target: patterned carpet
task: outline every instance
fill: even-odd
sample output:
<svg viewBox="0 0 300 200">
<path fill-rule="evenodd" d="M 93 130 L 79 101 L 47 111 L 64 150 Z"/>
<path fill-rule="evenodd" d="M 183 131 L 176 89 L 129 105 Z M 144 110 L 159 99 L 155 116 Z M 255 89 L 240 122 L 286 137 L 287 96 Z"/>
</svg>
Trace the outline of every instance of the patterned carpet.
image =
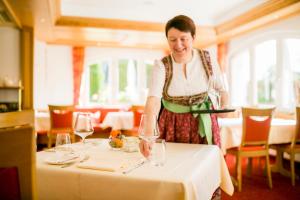
<svg viewBox="0 0 300 200">
<path fill-rule="evenodd" d="M 258 158 L 253 159 L 253 164 L 252 173 L 251 177 L 247 177 L 246 172 L 246 165 L 247 159 L 243 160 L 243 165 L 242 188 L 242 192 L 235 191 L 232 197 L 222 192 L 222 200 L 300 200 L 300 179 L 296 179 L 296 184 L 294 188 L 291 184 L 291 179 L 283 176 L 278 173 L 272 173 L 273 189 L 269 189 L 267 180 L 267 176 L 264 175 L 264 168 L 265 164 L 264 161 L 259 162 Z M 225 158 L 231 174 L 235 176 L 235 160 L 233 156 L 229 155 Z M 300 163 L 296 163 L 295 170 L 296 168 L 296 172 L 300 177 Z M 286 169 L 289 169 L 289 161 L 285 161 L 284 165 Z M 276 160 L 271 156 L 271 162 L 274 162 Z"/>
</svg>

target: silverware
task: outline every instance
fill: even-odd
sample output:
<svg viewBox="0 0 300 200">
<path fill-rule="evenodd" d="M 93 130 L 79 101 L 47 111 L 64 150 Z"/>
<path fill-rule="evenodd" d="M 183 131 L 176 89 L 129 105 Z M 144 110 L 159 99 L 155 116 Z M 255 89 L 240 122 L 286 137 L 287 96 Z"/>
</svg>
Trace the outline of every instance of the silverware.
<svg viewBox="0 0 300 200">
<path fill-rule="evenodd" d="M 73 162 L 67 163 L 61 166 L 61 168 L 65 168 L 73 165 L 77 163 L 82 163 L 90 158 L 89 157 L 88 155 L 85 155 L 80 161 L 76 162 L 77 161 Z"/>
<path fill-rule="evenodd" d="M 140 167 L 147 162 L 145 161 L 147 160 L 144 160 L 131 167 L 121 172 L 124 174 L 126 174 L 134 170 L 135 169 L 139 168 Z"/>
</svg>

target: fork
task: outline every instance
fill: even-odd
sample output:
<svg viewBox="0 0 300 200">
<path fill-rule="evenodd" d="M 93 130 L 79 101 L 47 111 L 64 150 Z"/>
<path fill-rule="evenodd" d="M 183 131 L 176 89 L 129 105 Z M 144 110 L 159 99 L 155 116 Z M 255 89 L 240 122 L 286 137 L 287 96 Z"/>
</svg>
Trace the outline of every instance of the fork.
<svg viewBox="0 0 300 200">
<path fill-rule="evenodd" d="M 76 162 L 67 163 L 61 166 L 61 168 L 65 168 L 73 165 L 77 163 L 82 163 L 90 158 L 89 157 L 88 155 L 85 155 L 81 160 L 77 162 L 75 161 Z"/>
</svg>

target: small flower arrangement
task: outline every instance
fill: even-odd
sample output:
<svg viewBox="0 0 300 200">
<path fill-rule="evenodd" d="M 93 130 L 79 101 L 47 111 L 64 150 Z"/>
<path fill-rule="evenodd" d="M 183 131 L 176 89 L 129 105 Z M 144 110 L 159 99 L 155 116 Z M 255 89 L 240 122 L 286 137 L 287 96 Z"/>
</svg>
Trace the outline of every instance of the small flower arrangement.
<svg viewBox="0 0 300 200">
<path fill-rule="evenodd" d="M 123 146 L 123 142 L 124 136 L 122 135 L 120 130 L 112 130 L 110 134 L 109 141 L 109 145 L 113 148 L 122 148 Z"/>
</svg>

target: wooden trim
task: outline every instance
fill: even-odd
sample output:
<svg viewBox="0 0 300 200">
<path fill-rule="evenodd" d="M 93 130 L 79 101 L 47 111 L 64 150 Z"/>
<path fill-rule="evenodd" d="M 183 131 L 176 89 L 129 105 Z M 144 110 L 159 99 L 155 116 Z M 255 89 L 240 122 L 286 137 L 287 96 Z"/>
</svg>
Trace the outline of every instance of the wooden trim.
<svg viewBox="0 0 300 200">
<path fill-rule="evenodd" d="M 209 46 L 210 45 L 216 44 L 228 41 L 236 37 L 250 32 L 266 26 L 283 20 L 289 17 L 300 14 L 300 1 L 286 1 L 286 3 L 290 3 L 288 5 L 282 4 L 277 4 L 276 10 L 268 8 L 268 12 L 264 12 L 264 15 L 255 13 L 258 11 L 248 11 L 250 12 L 240 16 L 225 24 L 216 27 L 217 37 L 215 41 L 208 41 L 205 45 Z M 253 17 L 249 19 L 249 15 L 252 13 Z M 257 10 L 261 10 L 260 6 L 258 6 Z M 283 7 L 278 6 L 280 5 Z M 238 19 L 241 18 L 241 20 Z M 273 2 L 275 1 L 270 1 Z"/>
<path fill-rule="evenodd" d="M 110 41 L 112 42 L 106 41 L 99 41 L 83 40 L 63 39 L 56 39 L 54 40 L 48 40 L 47 43 L 50 44 L 56 44 L 60 45 L 65 44 L 63 45 L 80 46 L 91 46 L 106 47 L 115 48 L 113 47 L 120 48 L 126 48 L 145 49 L 157 49 L 159 50 L 164 49 L 168 49 L 168 48 L 167 44 L 162 44 L 164 43 L 158 44 L 153 44 L 137 43 L 131 44 L 133 45 L 127 44 L 122 44 L 122 42 L 118 42 Z"/>
<path fill-rule="evenodd" d="M 238 16 L 224 23 L 217 26 L 216 25 L 216 30 L 218 34 L 230 31 L 232 29 L 243 25 L 256 20 L 265 16 L 273 13 L 283 8 L 287 7 L 296 3 L 300 1 L 298 0 L 271 0 L 266 2 L 259 5 L 245 13 Z"/>
<path fill-rule="evenodd" d="M 61 17 L 61 5 L 60 7 L 61 3 L 61 0 L 49 0 L 47 1 L 50 15 L 52 22 L 53 26 L 55 24 L 57 20 Z"/>
<path fill-rule="evenodd" d="M 32 110 L 24 110 L 22 111 L 12 112 L 0 113 L 0 128 L 6 128 L 10 127 L 19 126 L 27 124 L 34 126 L 34 111 Z"/>
<path fill-rule="evenodd" d="M 135 21 L 127 20 L 114 19 L 94 18 L 77 17 L 65 16 L 61 16 L 58 20 L 57 18 L 55 25 L 59 26 L 63 26 L 84 27 L 105 28 L 111 29 L 128 30 L 146 31 L 163 32 L 164 30 L 164 23 L 148 22 Z"/>
<path fill-rule="evenodd" d="M 6 9 L 9 13 L 13 19 L 13 20 L 15 23 L 15 24 L 18 28 L 22 28 L 22 26 L 21 22 L 17 16 L 14 10 L 10 4 L 7 0 L 2 0 L 3 4 L 4 5 Z"/>
<path fill-rule="evenodd" d="M 33 28 L 24 26 L 21 31 L 21 70 L 22 84 L 24 88 L 22 95 L 22 109 L 32 109 L 33 107 L 33 50 L 34 46 L 33 39 L 34 37 L 33 32 Z"/>
</svg>

